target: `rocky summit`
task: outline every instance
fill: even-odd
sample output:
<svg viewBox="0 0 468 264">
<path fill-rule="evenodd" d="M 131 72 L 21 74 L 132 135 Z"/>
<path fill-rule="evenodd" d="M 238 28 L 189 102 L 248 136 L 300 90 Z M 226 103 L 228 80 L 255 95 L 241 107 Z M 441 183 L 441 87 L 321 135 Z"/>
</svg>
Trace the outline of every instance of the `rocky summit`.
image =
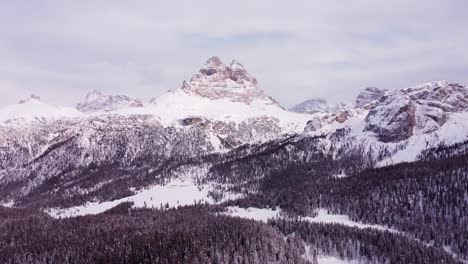
<svg viewBox="0 0 468 264">
<path fill-rule="evenodd" d="M 358 108 L 371 108 L 384 96 L 387 91 L 386 89 L 382 89 L 375 87 L 366 87 L 365 90 L 360 93 L 359 94 L 356 99 L 355 106 Z"/>
<path fill-rule="evenodd" d="M 188 82 L 184 81 L 182 88 L 182 90 L 190 94 L 194 94 L 211 99 L 218 99 L 223 98 L 235 102 L 240 102 L 248 104 L 255 100 L 261 100 L 273 104 L 280 105 L 270 97 L 265 94 L 263 90 L 259 88 L 257 81 L 254 77 L 249 74 L 242 64 L 236 61 L 232 61 L 229 65 L 226 65 L 216 56 L 209 59 L 203 68 L 191 78 Z"/>
</svg>

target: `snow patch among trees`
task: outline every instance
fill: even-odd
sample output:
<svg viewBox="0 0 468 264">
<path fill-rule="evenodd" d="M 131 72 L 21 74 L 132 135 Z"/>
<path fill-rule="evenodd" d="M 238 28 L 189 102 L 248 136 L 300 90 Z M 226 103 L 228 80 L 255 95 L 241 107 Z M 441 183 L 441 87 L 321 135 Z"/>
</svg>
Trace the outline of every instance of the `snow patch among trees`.
<svg viewBox="0 0 468 264">
<path fill-rule="evenodd" d="M 325 209 L 319 209 L 317 217 L 304 217 L 300 219 L 315 223 L 338 224 L 340 224 L 351 227 L 355 227 L 363 229 L 366 228 L 371 228 L 383 231 L 388 231 L 396 233 L 399 231 L 380 225 L 376 225 L 360 223 L 361 222 L 352 221 L 347 215 L 331 214 Z"/>
<path fill-rule="evenodd" d="M 88 203 L 84 205 L 80 206 L 63 209 L 57 208 L 49 209 L 47 213 L 56 218 L 63 217 L 71 217 L 85 215 L 92 215 L 101 213 L 125 202 L 133 202 L 135 208 L 142 208 L 146 207 L 150 208 L 171 207 L 190 205 L 197 203 L 214 203 L 213 199 L 208 195 L 210 187 L 209 186 L 199 187 L 192 182 L 187 180 L 176 179 L 164 186 L 154 186 L 139 192 L 135 195 L 112 201 L 99 203 L 99 202 Z"/>
</svg>

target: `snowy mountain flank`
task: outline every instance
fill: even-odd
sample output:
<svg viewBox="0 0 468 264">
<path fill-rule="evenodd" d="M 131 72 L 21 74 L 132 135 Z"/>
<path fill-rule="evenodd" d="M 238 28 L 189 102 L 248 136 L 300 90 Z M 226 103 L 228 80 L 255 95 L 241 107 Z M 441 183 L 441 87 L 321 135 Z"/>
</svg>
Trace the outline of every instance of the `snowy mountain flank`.
<svg viewBox="0 0 468 264">
<path fill-rule="evenodd" d="M 344 111 L 349 108 L 354 108 L 350 106 L 343 103 L 333 104 L 329 104 L 325 99 L 321 98 L 312 98 L 314 99 L 309 99 L 301 103 L 290 108 L 289 111 L 301 113 L 307 113 L 311 114 L 318 113 L 332 113 L 337 112 Z"/>
<path fill-rule="evenodd" d="M 180 88 L 170 91 L 151 101 L 145 101 L 122 95 L 107 95 L 98 91 L 91 92 L 74 108 L 54 106 L 44 103 L 36 96 L 0 109 L 0 191 L 3 195 L 0 202 L 17 206 L 49 208 L 56 214 L 71 214 L 65 208 L 81 208 L 81 212 L 94 212 L 86 207 L 109 209 L 104 205 L 115 206 L 114 201 L 131 201 L 155 205 L 160 201 L 168 202 L 165 198 L 157 199 L 158 191 L 167 192 L 162 186 L 184 186 L 189 189 L 193 199 L 184 200 L 184 204 L 199 200 L 214 202 L 244 195 L 246 190 L 229 186 L 229 180 L 214 176 L 216 170 L 235 160 L 242 160 L 254 155 L 269 155 L 281 150 L 292 160 L 312 161 L 313 152 L 337 161 L 348 159 L 350 155 L 361 155 L 362 164 L 355 164 L 352 171 L 421 159 L 426 150 L 443 145 L 450 145 L 468 140 L 468 88 L 459 84 L 443 81 L 388 91 L 376 88 L 367 88 L 356 98 L 356 105 L 328 105 L 325 100 L 312 99 L 286 110 L 261 89 L 256 79 L 236 60 L 226 66 L 218 57 L 213 57 L 188 81 L 184 81 Z M 297 143 L 305 140 L 312 142 L 295 154 Z M 216 191 L 228 189 L 230 193 L 216 197 Z M 346 177 L 348 171 L 344 169 L 336 174 Z M 177 205 L 177 199 L 170 198 L 171 205 Z M 143 200 L 152 198 L 154 202 Z"/>
<path fill-rule="evenodd" d="M 0 122 L 5 124 L 9 122 L 13 122 L 17 121 L 24 122 L 43 122 L 60 119 L 69 119 L 83 116 L 77 109 L 69 107 L 64 107 L 51 105 L 46 103 L 42 101 L 40 97 L 36 95 L 32 95 L 25 99 L 21 100 L 16 104 L 4 106 L 5 107 L 0 108 Z"/>
<path fill-rule="evenodd" d="M 107 112 L 114 111 L 120 109 L 134 107 L 143 107 L 143 102 L 140 100 L 132 98 L 128 96 L 122 95 L 108 95 L 101 92 L 97 90 L 94 90 L 86 95 L 85 99 L 82 102 L 78 103 L 76 107 L 79 111 L 87 113 L 88 112 L 97 112 L 102 111 Z"/>
</svg>

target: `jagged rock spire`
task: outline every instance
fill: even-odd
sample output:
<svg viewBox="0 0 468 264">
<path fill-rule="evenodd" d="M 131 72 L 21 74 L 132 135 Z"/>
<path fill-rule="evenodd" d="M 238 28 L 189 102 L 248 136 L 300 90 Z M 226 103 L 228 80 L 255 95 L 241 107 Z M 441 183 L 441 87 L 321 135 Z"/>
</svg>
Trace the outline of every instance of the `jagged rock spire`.
<svg viewBox="0 0 468 264">
<path fill-rule="evenodd" d="M 274 100 L 264 94 L 264 92 L 258 87 L 257 80 L 249 74 L 243 65 L 234 59 L 229 65 L 224 64 L 219 57 L 214 56 L 209 58 L 205 64 L 188 82 L 184 81 L 181 90 L 187 93 L 213 99 L 227 99 L 231 101 L 249 103 L 256 99 L 265 100 L 274 104 L 278 104 Z"/>
<path fill-rule="evenodd" d="M 205 64 L 204 68 L 207 69 L 221 69 L 225 68 L 225 66 L 223 62 L 221 61 L 219 57 L 215 56 L 209 58 Z"/>
</svg>

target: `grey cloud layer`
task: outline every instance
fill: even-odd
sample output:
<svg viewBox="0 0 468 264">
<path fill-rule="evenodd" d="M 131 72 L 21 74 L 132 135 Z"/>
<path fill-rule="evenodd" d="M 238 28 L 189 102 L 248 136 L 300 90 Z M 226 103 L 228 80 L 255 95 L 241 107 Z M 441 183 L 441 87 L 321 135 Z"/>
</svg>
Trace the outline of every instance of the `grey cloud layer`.
<svg viewBox="0 0 468 264">
<path fill-rule="evenodd" d="M 422 82 L 444 79 L 467 83 L 468 56 L 466 28 L 468 24 L 468 5 L 463 1 L 416 0 L 412 1 L 394 0 L 318 1 L 147 1 L 0 1 L 0 91 L 0 105 L 14 102 L 30 93 L 36 93 L 56 104 L 73 104 L 88 91 L 94 89 L 148 98 L 157 96 L 169 89 L 177 88 L 197 70 L 210 55 L 218 55 L 226 61 L 233 59 L 241 61 L 259 80 L 262 87 L 286 106 L 310 97 L 324 97 L 334 101 L 340 100 L 351 101 L 359 90 L 366 86 L 378 86 L 384 88 L 398 88 Z"/>
</svg>

